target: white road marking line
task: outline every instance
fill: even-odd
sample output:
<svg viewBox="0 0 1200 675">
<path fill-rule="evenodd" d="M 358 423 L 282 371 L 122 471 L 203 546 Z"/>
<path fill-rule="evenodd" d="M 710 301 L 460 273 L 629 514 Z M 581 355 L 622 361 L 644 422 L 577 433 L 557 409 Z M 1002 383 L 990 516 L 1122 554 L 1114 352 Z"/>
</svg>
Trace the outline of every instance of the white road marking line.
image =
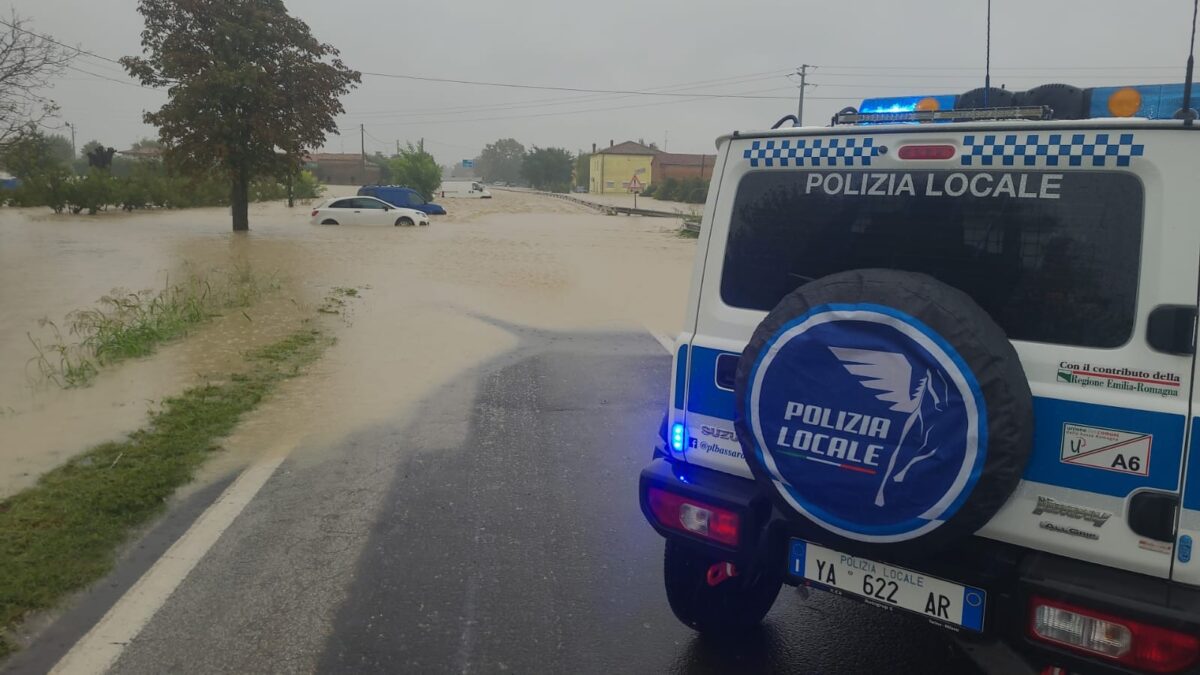
<svg viewBox="0 0 1200 675">
<path fill-rule="evenodd" d="M 652 329 L 644 325 L 644 328 L 669 354 L 674 352 L 674 341 Z"/>
<path fill-rule="evenodd" d="M 117 660 L 126 646 L 137 636 L 180 584 L 253 498 L 287 456 L 287 450 L 272 452 L 244 471 L 192 525 L 110 609 L 101 619 L 49 672 L 64 675 L 97 674 L 107 672 Z"/>
</svg>

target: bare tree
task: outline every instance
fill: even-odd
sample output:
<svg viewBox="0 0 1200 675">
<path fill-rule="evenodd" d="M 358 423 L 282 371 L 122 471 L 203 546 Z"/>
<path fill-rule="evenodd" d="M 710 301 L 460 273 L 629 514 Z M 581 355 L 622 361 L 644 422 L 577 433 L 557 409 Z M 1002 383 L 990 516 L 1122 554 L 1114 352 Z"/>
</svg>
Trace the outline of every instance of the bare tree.
<svg viewBox="0 0 1200 675">
<path fill-rule="evenodd" d="M 31 30 L 28 21 L 14 12 L 7 21 L 0 19 L 0 148 L 6 145 L 23 130 L 31 125 L 37 125 L 57 113 L 57 104 L 41 93 L 51 80 L 63 71 L 78 52 Z"/>
</svg>

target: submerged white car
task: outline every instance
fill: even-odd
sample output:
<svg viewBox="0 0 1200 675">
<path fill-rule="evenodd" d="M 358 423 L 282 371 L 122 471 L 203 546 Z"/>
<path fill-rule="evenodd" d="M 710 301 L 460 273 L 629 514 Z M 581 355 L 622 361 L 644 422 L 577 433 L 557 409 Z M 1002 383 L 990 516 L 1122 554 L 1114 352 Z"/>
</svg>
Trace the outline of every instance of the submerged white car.
<svg viewBox="0 0 1200 675">
<path fill-rule="evenodd" d="M 413 209 L 397 207 L 374 197 L 364 196 L 356 196 L 329 199 L 322 202 L 312 209 L 311 223 L 326 225 L 368 225 L 425 226 L 429 225 L 429 217 L 426 213 Z"/>
</svg>

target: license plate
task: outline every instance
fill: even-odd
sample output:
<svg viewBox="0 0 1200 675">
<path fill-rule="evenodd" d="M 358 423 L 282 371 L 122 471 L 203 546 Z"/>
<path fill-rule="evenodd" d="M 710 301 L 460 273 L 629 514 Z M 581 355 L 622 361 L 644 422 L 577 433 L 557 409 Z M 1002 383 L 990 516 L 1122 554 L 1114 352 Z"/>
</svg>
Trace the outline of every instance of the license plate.
<svg viewBox="0 0 1200 675">
<path fill-rule="evenodd" d="M 987 595 L 984 590 L 948 581 L 910 570 L 842 553 L 797 539 L 791 539 L 789 555 L 789 573 L 806 581 L 808 585 L 830 591 L 854 596 L 883 607 L 907 610 L 938 622 L 979 632 L 983 631 Z"/>
</svg>

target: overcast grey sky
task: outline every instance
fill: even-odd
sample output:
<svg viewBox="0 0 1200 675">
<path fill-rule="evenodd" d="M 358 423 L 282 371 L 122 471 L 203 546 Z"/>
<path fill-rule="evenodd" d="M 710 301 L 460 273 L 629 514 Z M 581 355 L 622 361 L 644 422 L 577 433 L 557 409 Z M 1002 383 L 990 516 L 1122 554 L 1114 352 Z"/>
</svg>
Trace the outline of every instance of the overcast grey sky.
<svg viewBox="0 0 1200 675">
<path fill-rule="evenodd" d="M 805 121 L 815 123 L 866 96 L 962 92 L 983 83 L 985 0 L 798 2 L 794 0 L 615 0 L 585 3 L 556 0 L 512 0 L 416 2 L 289 0 L 288 9 L 309 24 L 317 38 L 338 47 L 349 66 L 365 72 L 572 88 L 777 96 L 781 99 L 707 99 L 572 93 L 419 81 L 364 75 L 362 85 L 344 101 L 343 135 L 329 138 L 326 151 L 358 151 L 360 123 L 366 126 L 368 151 L 393 149 L 396 141 L 424 141 L 443 165 L 476 155 L 484 143 L 511 136 L 527 145 L 561 146 L 573 151 L 642 137 L 676 152 L 712 152 L 714 137 L 734 129 L 762 128 L 794 110 L 797 85 L 786 75 L 802 63 L 813 64 Z M 992 36 L 993 83 L 1019 89 L 1047 82 L 1066 82 L 1083 86 L 1183 81 L 1192 2 L 1180 0 L 994 0 Z M 120 149 L 155 131 L 141 123 L 140 112 L 159 106 L 166 95 L 134 85 L 115 64 L 84 56 L 50 93 L 61 106 L 63 120 L 77 125 L 79 145 L 94 137 Z M 12 6 L 39 31 L 111 59 L 138 52 L 141 23 L 134 0 L 17 0 Z"/>
</svg>

